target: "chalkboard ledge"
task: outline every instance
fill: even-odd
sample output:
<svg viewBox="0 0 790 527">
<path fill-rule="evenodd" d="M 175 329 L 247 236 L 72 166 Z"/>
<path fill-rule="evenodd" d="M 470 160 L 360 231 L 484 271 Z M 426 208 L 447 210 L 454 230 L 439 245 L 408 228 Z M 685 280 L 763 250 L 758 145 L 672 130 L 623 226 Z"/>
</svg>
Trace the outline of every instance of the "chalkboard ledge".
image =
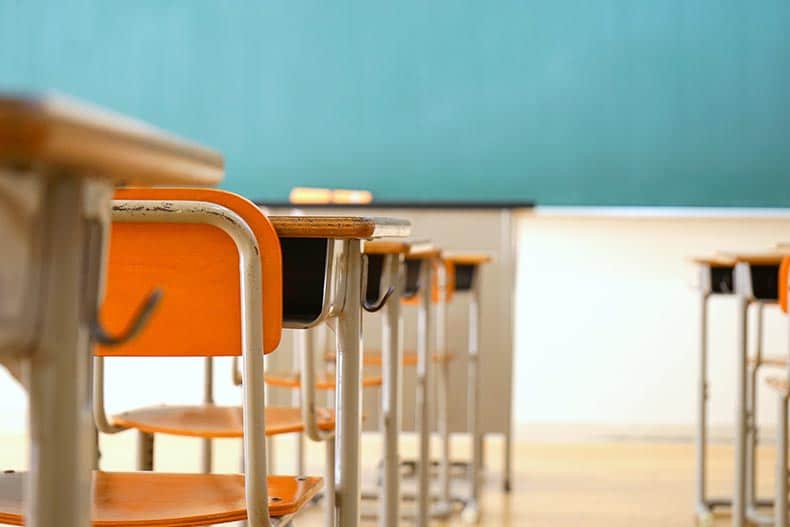
<svg viewBox="0 0 790 527">
<path fill-rule="evenodd" d="M 336 203 L 320 204 L 293 204 L 289 202 L 260 200 L 253 200 L 256 205 L 272 208 L 327 209 L 350 209 L 355 208 L 398 209 L 462 209 L 466 210 L 475 209 L 534 209 L 535 203 L 531 201 L 504 201 L 500 202 L 490 201 L 439 201 L 435 202 L 419 201 L 381 201 L 377 201 L 367 204 L 340 204 Z"/>
</svg>

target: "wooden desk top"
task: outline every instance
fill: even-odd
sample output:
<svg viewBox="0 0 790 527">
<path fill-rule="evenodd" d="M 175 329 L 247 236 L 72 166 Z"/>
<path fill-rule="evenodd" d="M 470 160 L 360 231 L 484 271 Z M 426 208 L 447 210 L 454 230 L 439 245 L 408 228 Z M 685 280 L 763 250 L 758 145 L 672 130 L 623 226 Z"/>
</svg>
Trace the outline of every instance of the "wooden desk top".
<svg viewBox="0 0 790 527">
<path fill-rule="evenodd" d="M 268 216 L 280 238 L 318 238 L 341 239 L 361 239 L 365 240 L 392 237 L 404 237 L 409 235 L 411 228 L 410 222 L 402 219 L 373 217 L 314 216 Z"/>
<path fill-rule="evenodd" d="M 692 263 L 713 267 L 731 267 L 735 265 L 735 259 L 721 255 L 713 255 L 715 256 L 701 257 L 695 257 L 691 259 Z"/>
<path fill-rule="evenodd" d="M 448 262 L 459 265 L 478 265 L 491 262 L 493 259 L 491 255 L 483 253 L 472 253 L 450 252 L 445 252 L 443 255 L 443 259 Z"/>
<path fill-rule="evenodd" d="M 779 265 L 785 257 L 790 256 L 787 252 L 775 251 L 765 251 L 767 252 L 755 253 L 721 253 L 726 258 L 731 258 L 736 263 L 745 263 L 753 265 Z"/>
<path fill-rule="evenodd" d="M 413 240 L 409 239 L 403 240 L 394 240 L 384 239 L 366 242 L 363 247 L 363 253 L 368 255 L 399 254 L 412 255 L 434 250 L 433 246 L 427 240 Z"/>
<path fill-rule="evenodd" d="M 203 186 L 219 184 L 224 173 L 224 161 L 219 153 L 175 137 L 144 123 L 65 98 L 52 96 L 6 95 L 0 93 L 0 166 L 26 167 L 35 165 L 47 167 L 53 176 L 64 170 L 77 171 L 111 179 L 118 184 L 147 186 L 162 185 Z"/>
<path fill-rule="evenodd" d="M 409 251 L 405 255 L 406 260 L 418 260 L 434 258 L 439 258 L 442 253 L 441 249 L 426 241 L 413 241 L 409 246 Z"/>
</svg>

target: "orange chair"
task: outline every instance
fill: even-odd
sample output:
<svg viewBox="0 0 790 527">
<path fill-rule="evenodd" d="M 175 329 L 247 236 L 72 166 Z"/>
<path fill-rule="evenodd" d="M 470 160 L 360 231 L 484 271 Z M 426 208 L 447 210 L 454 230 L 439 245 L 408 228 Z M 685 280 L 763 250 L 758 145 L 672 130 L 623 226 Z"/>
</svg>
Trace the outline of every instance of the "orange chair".
<svg viewBox="0 0 790 527">
<path fill-rule="evenodd" d="M 225 407 L 215 406 L 210 399 L 203 405 L 182 406 L 156 406 L 127 411 L 113 418 L 111 423 L 107 425 L 103 415 L 103 390 L 101 385 L 103 368 L 101 358 L 97 358 L 95 368 L 97 375 L 97 396 L 96 416 L 101 430 L 111 433 L 131 428 L 140 431 L 140 447 L 138 451 L 138 470 L 149 470 L 153 469 L 153 442 L 155 433 L 204 438 L 203 473 L 211 472 L 211 438 L 242 438 L 241 407 Z M 301 411 L 299 407 L 266 407 L 266 436 L 304 432 Z M 194 191 L 169 191 L 133 189 L 117 191 L 115 199 L 162 199 L 166 197 L 182 200 L 190 198 Z M 318 408 L 317 413 L 317 427 L 325 432 L 334 430 L 334 411 Z M 239 208 L 245 213 L 241 216 L 248 222 L 260 221 L 262 216 L 258 208 L 243 199 Z M 270 308 L 281 316 L 282 310 L 281 303 L 276 305 L 269 300 Z M 124 225 L 115 225 L 113 235 L 123 233 Z M 166 339 L 160 345 L 150 341 L 150 346 L 168 346 Z M 272 238 L 267 240 L 259 240 L 259 246 L 265 241 L 271 243 L 276 239 Z M 205 329 L 213 328 L 207 318 Z M 269 343 L 275 348 L 279 340 Z M 210 385 L 210 368 L 206 384 Z M 206 363 L 212 364 L 210 356 Z M 218 196 L 213 199 L 226 199 Z M 268 265 L 275 265 L 273 260 Z"/>
<path fill-rule="evenodd" d="M 286 524 L 322 487 L 321 477 L 267 476 L 265 433 L 288 428 L 282 421 L 267 429 L 267 418 L 278 419 L 279 410 L 264 411 L 263 355 L 276 349 L 282 329 L 282 272 L 278 237 L 268 219 L 251 202 L 227 192 L 203 189 L 130 189 L 119 192 L 114 203 L 106 299 L 102 307 L 103 322 L 109 333 L 121 331 L 130 309 L 154 288 L 162 290 L 162 298 L 147 327 L 137 338 L 113 347 L 98 346 L 95 361 L 100 367 L 105 356 L 243 356 L 245 378 L 242 411 L 211 408 L 212 422 L 203 422 L 203 434 L 218 438 L 241 420 L 245 475 L 134 473 L 94 472 L 94 525 L 115 526 L 204 525 L 247 520 L 253 525 L 271 525 L 270 517 Z M 97 425 L 115 431 L 134 425 L 144 433 L 184 431 L 191 416 L 188 411 L 142 411 L 109 421 L 97 404 Z M 22 525 L 22 477 L 18 474 L 0 475 L 0 522 Z M 96 397 L 102 398 L 101 376 Z"/>
</svg>

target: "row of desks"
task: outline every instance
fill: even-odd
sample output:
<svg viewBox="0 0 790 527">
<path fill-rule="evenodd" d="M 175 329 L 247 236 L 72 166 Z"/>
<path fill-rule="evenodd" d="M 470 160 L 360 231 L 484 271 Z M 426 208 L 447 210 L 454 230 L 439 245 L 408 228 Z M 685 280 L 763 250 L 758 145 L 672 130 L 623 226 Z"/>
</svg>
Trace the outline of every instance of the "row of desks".
<svg viewBox="0 0 790 527">
<path fill-rule="evenodd" d="M 492 474 L 502 475 L 501 483 L 505 489 L 510 486 L 512 470 L 512 423 L 515 362 L 514 358 L 517 309 L 515 281 L 519 268 L 519 220 L 529 207 L 530 203 L 486 203 L 474 202 L 438 203 L 413 201 L 396 203 L 374 203 L 363 206 L 339 205 L 297 205 L 298 212 L 307 215 L 349 215 L 406 217 L 411 221 L 413 232 L 420 237 L 440 241 L 441 248 L 447 252 L 463 252 L 471 248 L 489 254 L 493 259 L 481 271 L 484 286 L 480 293 L 480 389 L 488 401 L 498 401 L 484 406 L 479 423 L 480 431 L 486 439 L 495 436 L 504 440 L 486 445 L 501 450 L 502 455 L 488 457 Z M 467 349 L 467 336 L 465 332 L 455 330 L 468 324 L 465 302 L 450 303 L 447 309 L 448 324 L 447 345 L 451 350 Z M 416 432 L 416 376 L 408 369 L 404 376 L 403 405 L 403 430 Z M 450 392 L 463 393 L 470 370 L 470 361 L 462 352 L 449 364 Z M 453 397 L 448 404 L 449 427 L 452 434 L 465 434 L 467 430 L 467 406 L 464 398 Z M 366 348 L 379 347 L 381 325 L 371 316 L 366 322 L 364 340 Z M 413 311 L 405 310 L 404 339 L 406 349 L 413 348 L 418 336 Z M 259 204 L 275 216 L 293 209 L 294 205 L 258 200 Z M 287 353 L 270 357 L 273 367 L 281 370 L 291 368 Z M 372 431 L 378 421 L 378 412 L 375 404 L 369 404 L 369 418 L 364 422 L 366 430 Z M 273 399 L 285 404 L 289 394 L 274 393 Z M 373 403 L 374 393 L 366 394 L 367 402 Z M 286 350 L 291 343 L 285 341 Z"/>
<path fill-rule="evenodd" d="M 772 365 L 786 366 L 789 358 L 773 359 L 763 357 L 762 348 L 763 306 L 777 304 L 786 284 L 780 284 L 779 268 L 782 262 L 790 253 L 780 247 L 773 251 L 762 253 L 733 253 L 723 252 L 712 257 L 698 258 L 693 261 L 699 268 L 698 288 L 700 293 L 700 342 L 699 363 L 696 477 L 696 511 L 698 520 L 705 525 L 713 523 L 713 511 L 723 507 L 731 508 L 733 527 L 744 527 L 747 523 L 772 524 L 771 520 L 760 508 L 774 505 L 774 500 L 760 500 L 756 495 L 756 461 L 757 429 L 756 420 L 757 372 L 761 366 Z M 730 295 L 736 303 L 736 354 L 734 358 L 736 366 L 736 399 L 734 407 L 735 442 L 733 493 L 731 497 L 710 497 L 707 491 L 707 409 L 709 394 L 708 363 L 708 303 L 710 296 Z M 748 319 L 750 305 L 757 309 L 756 326 L 750 329 Z M 755 356 L 750 358 L 748 352 L 752 329 L 755 337 Z"/>
</svg>

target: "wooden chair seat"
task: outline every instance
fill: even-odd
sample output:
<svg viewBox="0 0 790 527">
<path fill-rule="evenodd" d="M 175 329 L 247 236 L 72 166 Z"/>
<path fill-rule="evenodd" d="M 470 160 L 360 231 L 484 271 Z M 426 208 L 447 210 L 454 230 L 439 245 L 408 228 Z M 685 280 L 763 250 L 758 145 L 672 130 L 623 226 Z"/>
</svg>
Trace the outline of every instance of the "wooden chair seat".
<svg viewBox="0 0 790 527">
<path fill-rule="evenodd" d="M 788 358 L 785 356 L 769 356 L 761 358 L 761 365 L 773 367 L 783 367 L 788 365 Z M 750 356 L 748 360 L 750 365 L 754 365 L 756 363 L 756 359 Z"/>
<path fill-rule="evenodd" d="M 244 475 L 192 474 L 173 474 L 153 472 L 110 472 L 94 471 L 93 476 L 93 525 L 108 527 L 186 527 L 210 525 L 246 519 Z M 322 478 L 282 476 L 268 476 L 270 516 L 281 517 L 295 514 L 319 492 L 323 484 Z M 23 492 L 25 472 L 0 474 L 0 523 L 23 526 Z"/>
<path fill-rule="evenodd" d="M 363 354 L 363 365 L 370 366 L 381 367 L 383 363 L 382 354 L 380 350 L 366 350 Z M 418 356 L 416 351 L 412 350 L 404 350 L 402 358 L 402 365 L 412 367 L 417 365 L 418 361 Z M 439 363 L 452 361 L 455 356 L 451 353 L 433 353 L 432 358 L 434 363 Z M 325 359 L 330 362 L 336 362 L 336 354 L 333 350 L 325 354 Z"/>
<path fill-rule="evenodd" d="M 115 424 L 153 434 L 160 433 L 174 435 L 207 438 L 242 438 L 242 408 L 238 406 L 223 406 L 207 405 L 177 406 L 163 405 L 138 409 L 122 413 L 113 419 Z M 280 407 L 266 406 L 266 436 L 305 431 L 299 407 Z M 317 408 L 318 427 L 322 430 L 332 431 L 335 426 L 334 411 L 329 409 Z"/>
<path fill-rule="evenodd" d="M 269 385 L 287 388 L 299 388 L 301 385 L 301 374 L 297 371 L 267 371 L 264 375 L 264 381 Z M 316 373 L 316 388 L 320 390 L 335 390 L 335 373 L 326 371 Z M 365 375 L 362 382 L 364 388 L 382 386 L 382 375 Z"/>
</svg>

